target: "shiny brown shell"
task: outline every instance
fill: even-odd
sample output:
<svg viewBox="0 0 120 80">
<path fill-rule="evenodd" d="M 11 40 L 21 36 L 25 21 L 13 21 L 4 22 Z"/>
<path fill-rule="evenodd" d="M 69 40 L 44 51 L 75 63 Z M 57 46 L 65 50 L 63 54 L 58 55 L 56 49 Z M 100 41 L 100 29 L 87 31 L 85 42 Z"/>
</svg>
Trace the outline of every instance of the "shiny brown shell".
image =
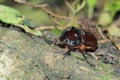
<svg viewBox="0 0 120 80">
<path fill-rule="evenodd" d="M 81 30 L 74 27 L 69 27 L 63 31 L 61 35 L 56 41 L 56 45 L 62 48 L 65 48 L 67 52 L 68 50 L 70 52 L 71 51 L 84 52 L 88 52 L 95 51 L 96 50 L 98 45 L 97 40 L 93 35 L 92 33 L 84 31 L 85 30 Z"/>
</svg>

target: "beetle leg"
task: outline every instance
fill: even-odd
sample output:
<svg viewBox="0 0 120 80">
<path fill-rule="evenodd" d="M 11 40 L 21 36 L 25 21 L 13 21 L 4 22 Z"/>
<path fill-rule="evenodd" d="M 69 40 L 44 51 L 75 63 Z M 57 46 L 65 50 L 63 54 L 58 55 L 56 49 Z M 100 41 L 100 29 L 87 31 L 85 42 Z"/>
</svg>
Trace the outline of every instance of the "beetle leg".
<svg viewBox="0 0 120 80">
<path fill-rule="evenodd" d="M 71 52 L 68 48 L 67 46 L 65 49 L 65 51 L 63 59 L 67 56 L 71 54 L 70 52 Z"/>
<path fill-rule="evenodd" d="M 62 57 L 63 60 L 66 56 L 70 55 L 70 51 L 67 51 L 69 52 L 65 52 L 63 55 L 63 59 Z"/>
<path fill-rule="evenodd" d="M 85 57 L 85 52 L 83 53 L 82 51 L 82 56 L 83 56 L 86 61 L 87 59 L 86 55 Z"/>
<path fill-rule="evenodd" d="M 85 57 L 86 53 L 87 52 L 82 52 L 82 54 L 85 60 L 90 66 L 94 67 L 97 66 L 89 61 L 88 60 L 86 56 Z"/>
<path fill-rule="evenodd" d="M 70 51 L 68 47 L 65 47 L 65 53 L 66 55 L 70 55 Z"/>
<path fill-rule="evenodd" d="M 84 54 L 85 54 L 85 51 L 84 51 L 86 48 L 86 46 L 82 44 L 79 46 L 79 50 Z"/>
<path fill-rule="evenodd" d="M 49 45 L 54 45 L 55 43 L 55 41 L 51 41 L 47 39 L 44 38 L 44 41 Z"/>
</svg>

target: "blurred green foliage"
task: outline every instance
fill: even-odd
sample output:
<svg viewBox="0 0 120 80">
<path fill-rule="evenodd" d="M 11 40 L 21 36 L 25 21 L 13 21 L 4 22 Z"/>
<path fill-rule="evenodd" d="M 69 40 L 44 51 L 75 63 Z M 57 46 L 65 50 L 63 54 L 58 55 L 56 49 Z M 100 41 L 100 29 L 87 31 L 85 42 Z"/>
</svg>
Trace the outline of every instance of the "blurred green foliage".
<svg viewBox="0 0 120 80">
<path fill-rule="evenodd" d="M 79 1 L 81 0 L 76 0 L 71 3 L 70 3 L 66 0 L 65 2 L 69 9 L 70 9 L 70 14 L 69 12 L 70 16 L 75 16 L 85 5 L 85 1 L 81 2 Z"/>
<path fill-rule="evenodd" d="M 95 6 L 97 2 L 97 0 L 86 0 L 86 2 L 88 6 L 88 17 L 90 20 L 93 16 L 93 13 Z"/>
<path fill-rule="evenodd" d="M 41 3 L 47 3 L 51 6 L 49 7 L 56 8 L 56 6 L 62 6 L 64 4 L 64 0 L 40 0 Z"/>
<path fill-rule="evenodd" d="M 116 12 L 120 10 L 120 0 L 115 0 L 117 1 L 112 1 L 107 3 L 104 7 L 104 11 L 106 11 L 110 12 L 112 16 L 114 16 Z"/>
<path fill-rule="evenodd" d="M 0 3 L 4 2 L 4 0 L 0 0 Z"/>
<path fill-rule="evenodd" d="M 58 14 L 59 15 L 65 15 L 72 18 L 76 18 L 78 20 L 82 17 L 84 18 L 85 17 L 80 15 L 82 14 L 80 13 L 84 13 L 86 19 L 87 16 L 87 18 L 92 19 L 94 15 L 95 11 L 93 10 L 97 7 L 95 6 L 99 7 L 98 4 L 101 4 L 97 2 L 101 0 L 27 0 L 30 2 L 34 4 L 36 4 L 47 3 L 51 5 L 48 7 L 47 8 L 53 12 Z M 21 12 L 19 13 L 26 15 L 24 16 L 32 21 L 30 22 L 33 22 L 36 26 L 39 25 L 39 26 L 42 25 L 51 25 L 55 24 L 50 18 L 46 12 L 44 12 L 40 9 L 38 8 L 34 8 L 29 6 L 23 5 L 19 5 L 13 1 L 4 0 L 0 0 L 1 3 L 5 4 L 10 5 L 16 8 Z M 104 0 L 106 1 L 105 3 L 100 5 L 101 11 L 97 17 L 98 23 L 103 25 L 104 26 L 112 23 L 114 17 L 116 12 L 119 11 L 120 11 L 120 1 L 118 0 L 108 0 L 110 1 Z M 65 20 L 61 19 L 57 18 L 59 19 L 55 19 L 62 25 L 57 25 L 60 26 L 66 26 L 67 24 L 67 28 L 69 26 L 74 26 L 79 27 L 79 25 L 73 21 Z M 28 24 L 33 25 L 27 22 L 26 24 Z M 11 4 L 12 3 L 14 4 Z"/>
<path fill-rule="evenodd" d="M 53 33 L 58 36 L 60 36 L 63 30 L 57 29 L 58 28 L 54 29 L 53 28 L 52 33 Z"/>
<path fill-rule="evenodd" d="M 114 1 L 113 1 L 106 3 L 104 7 L 103 6 L 103 10 L 99 18 L 99 22 L 98 23 L 103 25 L 107 25 L 111 23 L 112 23 L 114 17 L 116 12 L 119 11 L 120 11 L 120 1 L 118 0 Z"/>
</svg>

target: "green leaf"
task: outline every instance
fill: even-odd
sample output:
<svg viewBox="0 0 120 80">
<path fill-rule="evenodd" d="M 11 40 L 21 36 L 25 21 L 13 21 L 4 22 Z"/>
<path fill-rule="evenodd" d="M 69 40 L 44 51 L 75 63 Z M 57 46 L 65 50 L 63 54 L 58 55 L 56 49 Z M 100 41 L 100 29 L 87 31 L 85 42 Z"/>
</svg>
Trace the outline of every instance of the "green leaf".
<svg viewBox="0 0 120 80">
<path fill-rule="evenodd" d="M 42 32 L 38 30 L 32 29 L 31 29 L 27 26 L 25 25 L 17 24 L 14 26 L 21 28 L 25 30 L 25 32 L 32 34 L 36 36 L 42 36 Z"/>
<path fill-rule="evenodd" d="M 5 23 L 12 24 L 22 24 L 24 21 L 24 16 L 23 16 L 15 9 L 7 6 L 1 5 L 0 6 L 0 20 Z"/>
<path fill-rule="evenodd" d="M 43 36 L 41 31 L 37 30 L 33 30 L 35 29 L 31 30 L 31 32 L 29 32 L 36 36 Z"/>
<path fill-rule="evenodd" d="M 16 9 L 2 5 L 0 5 L 0 20 L 5 23 L 10 24 L 12 24 L 16 26 L 17 27 L 21 28 L 25 30 L 25 32 L 32 34 L 36 36 L 42 36 L 42 35 L 41 31 L 33 29 L 29 28 L 31 27 L 25 26 L 27 25 L 31 26 L 31 24 L 26 22 L 24 16 L 21 15 Z M 24 26 L 23 24 L 24 22 Z"/>
</svg>

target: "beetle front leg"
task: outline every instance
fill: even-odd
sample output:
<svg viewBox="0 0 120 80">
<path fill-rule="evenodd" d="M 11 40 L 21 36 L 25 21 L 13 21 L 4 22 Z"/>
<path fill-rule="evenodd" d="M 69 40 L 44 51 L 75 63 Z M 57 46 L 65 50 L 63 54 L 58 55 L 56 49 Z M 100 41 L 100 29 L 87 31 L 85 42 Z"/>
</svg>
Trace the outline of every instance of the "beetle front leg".
<svg viewBox="0 0 120 80">
<path fill-rule="evenodd" d="M 85 60 L 90 66 L 94 67 L 97 66 L 89 61 L 88 60 L 86 56 L 87 52 L 82 52 L 82 54 Z"/>
<path fill-rule="evenodd" d="M 62 55 L 64 55 L 63 59 L 67 56 L 71 54 L 71 52 L 67 46 L 65 49 L 65 53 Z"/>
<path fill-rule="evenodd" d="M 65 47 L 65 55 L 70 55 L 71 53 L 69 52 L 71 52 L 69 48 L 67 47 Z"/>
<path fill-rule="evenodd" d="M 63 59 L 72 53 L 69 52 L 71 51 L 68 51 L 63 54 Z"/>
</svg>

